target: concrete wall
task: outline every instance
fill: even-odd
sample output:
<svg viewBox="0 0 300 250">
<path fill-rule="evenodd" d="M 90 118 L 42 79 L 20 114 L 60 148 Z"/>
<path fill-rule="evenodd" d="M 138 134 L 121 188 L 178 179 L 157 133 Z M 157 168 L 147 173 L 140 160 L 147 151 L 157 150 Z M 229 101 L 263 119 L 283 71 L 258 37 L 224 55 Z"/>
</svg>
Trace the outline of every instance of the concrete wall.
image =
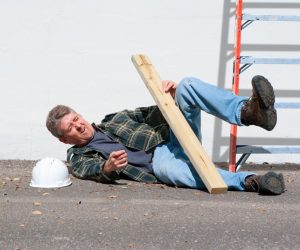
<svg viewBox="0 0 300 250">
<path fill-rule="evenodd" d="M 130 58 L 132 54 L 143 53 L 148 55 L 163 78 L 177 81 L 186 76 L 196 76 L 221 87 L 230 88 L 232 72 L 232 52 L 234 19 L 232 14 L 234 5 L 230 1 L 166 0 L 46 0 L 8 1 L 0 0 L 0 79 L 1 83 L 0 100 L 1 105 L 0 112 L 1 121 L 0 126 L 0 159 L 37 159 L 49 156 L 65 159 L 65 152 L 68 146 L 60 143 L 48 133 L 45 127 L 45 119 L 48 111 L 56 104 L 63 104 L 71 106 L 90 121 L 99 122 L 105 114 L 119 110 L 155 104 L 132 64 Z M 244 41 L 252 55 L 264 53 L 264 56 L 287 56 L 300 57 L 300 23 L 269 23 L 252 24 L 243 35 Z M 273 83 L 280 100 L 299 102 L 299 66 L 261 66 L 255 65 L 241 76 L 243 94 L 249 94 L 251 76 L 255 74 L 265 74 Z M 278 144 L 300 144 L 300 128 L 299 110 L 279 110 L 278 126 L 271 132 L 266 132 L 261 129 L 244 127 L 239 130 L 241 137 L 253 137 L 260 143 L 276 138 Z M 204 113 L 203 118 L 203 144 L 215 161 L 224 161 L 228 159 L 228 144 L 229 126 Z M 283 1 L 264 1 L 266 7 L 258 6 L 260 1 L 248 1 L 249 10 L 267 14 L 300 14 L 300 1 L 289 1 L 290 5 Z M 300 155 L 254 155 L 249 160 L 257 162 L 300 162 Z M 278 44 L 270 51 L 265 52 L 269 44 Z"/>
</svg>

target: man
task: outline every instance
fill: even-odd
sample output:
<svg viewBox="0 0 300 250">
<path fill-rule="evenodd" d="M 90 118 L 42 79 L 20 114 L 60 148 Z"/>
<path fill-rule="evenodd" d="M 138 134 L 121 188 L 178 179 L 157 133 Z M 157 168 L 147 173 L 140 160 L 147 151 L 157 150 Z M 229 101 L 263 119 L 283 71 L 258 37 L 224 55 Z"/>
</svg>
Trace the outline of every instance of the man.
<svg viewBox="0 0 300 250">
<path fill-rule="evenodd" d="M 58 105 L 49 112 L 47 119 L 47 129 L 63 143 L 75 145 L 68 150 L 67 159 L 71 166 L 72 172 L 76 177 L 104 182 L 111 182 L 121 178 L 127 178 L 138 181 L 156 183 L 160 181 L 170 185 L 183 186 L 200 189 L 206 188 L 198 175 L 164 119 L 157 106 L 138 108 L 133 111 L 126 110 L 105 116 L 100 125 L 90 124 L 72 109 L 62 105 Z M 259 126 L 269 131 L 275 127 L 277 120 L 277 115 L 274 106 L 275 98 L 273 88 L 267 79 L 262 76 L 255 76 L 252 80 L 253 93 L 251 98 L 236 96 L 232 92 L 219 88 L 192 77 L 185 78 L 177 85 L 171 81 L 163 81 L 162 86 L 163 90 L 170 93 L 200 141 L 201 141 L 201 114 L 202 110 L 232 124 L 249 126 L 254 125 Z M 222 169 L 218 170 L 230 190 L 249 191 L 265 194 L 278 195 L 284 192 L 285 187 L 282 174 L 277 174 L 273 172 L 269 172 L 262 176 L 247 172 L 231 173 Z"/>
</svg>

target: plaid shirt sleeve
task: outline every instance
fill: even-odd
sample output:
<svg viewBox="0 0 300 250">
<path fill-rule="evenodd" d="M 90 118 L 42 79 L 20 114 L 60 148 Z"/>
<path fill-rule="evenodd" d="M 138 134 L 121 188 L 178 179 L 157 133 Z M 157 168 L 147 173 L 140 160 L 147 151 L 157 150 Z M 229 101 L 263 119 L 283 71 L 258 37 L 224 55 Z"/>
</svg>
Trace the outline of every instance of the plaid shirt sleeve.
<svg viewBox="0 0 300 250">
<path fill-rule="evenodd" d="M 72 173 L 75 176 L 82 179 L 88 179 L 103 182 L 109 182 L 117 179 L 115 175 L 109 177 L 104 174 L 102 170 L 106 160 L 100 156 L 98 152 L 90 150 L 86 148 L 73 148 L 68 149 L 67 160 L 71 167 Z"/>
<path fill-rule="evenodd" d="M 126 146 L 139 150 L 149 151 L 150 150 L 168 138 L 169 131 L 169 127 L 167 123 L 163 117 L 157 106 L 146 107 L 138 108 L 133 111 L 126 110 L 113 114 L 106 116 L 105 118 L 99 126 L 107 134 L 115 140 L 121 143 Z"/>
</svg>

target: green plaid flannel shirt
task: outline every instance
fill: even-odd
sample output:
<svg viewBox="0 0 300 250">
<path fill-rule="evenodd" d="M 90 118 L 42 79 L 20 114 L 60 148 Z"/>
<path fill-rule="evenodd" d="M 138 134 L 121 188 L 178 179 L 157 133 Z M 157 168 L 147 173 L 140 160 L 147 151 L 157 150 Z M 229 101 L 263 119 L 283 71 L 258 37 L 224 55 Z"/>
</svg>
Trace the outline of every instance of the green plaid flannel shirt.
<svg viewBox="0 0 300 250">
<path fill-rule="evenodd" d="M 169 127 L 157 106 L 151 106 L 138 108 L 133 111 L 126 110 L 116 113 L 108 115 L 102 120 L 101 124 L 97 125 L 93 124 L 94 128 L 101 131 L 114 140 L 121 143 L 127 147 L 148 152 L 154 151 L 155 147 L 159 144 L 168 139 L 169 133 Z M 128 177 L 134 180 L 143 182 L 154 183 L 159 182 L 153 174 L 145 172 L 141 168 L 135 167 L 129 164 L 121 170 L 114 172 L 109 176 L 106 176 L 103 172 L 103 166 L 109 155 L 101 150 L 96 151 L 84 146 L 80 147 L 72 146 L 67 152 L 67 160 L 71 167 L 72 173 L 75 176 L 82 179 L 90 179 L 102 182 L 111 182 L 119 179 L 120 172 L 124 174 Z"/>
</svg>

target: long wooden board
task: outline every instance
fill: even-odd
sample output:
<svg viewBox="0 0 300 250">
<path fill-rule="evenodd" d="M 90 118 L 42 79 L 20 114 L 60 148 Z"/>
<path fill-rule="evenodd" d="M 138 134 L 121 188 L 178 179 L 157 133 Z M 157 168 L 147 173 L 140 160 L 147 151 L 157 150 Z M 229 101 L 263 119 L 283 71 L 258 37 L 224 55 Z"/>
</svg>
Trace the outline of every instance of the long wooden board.
<svg viewBox="0 0 300 250">
<path fill-rule="evenodd" d="M 177 138 L 182 147 L 192 163 L 194 167 L 206 186 L 209 192 L 214 194 L 227 192 L 227 186 L 224 182 L 219 173 L 203 148 L 200 142 L 177 106 L 176 106 L 174 101 L 170 94 L 166 93 L 162 90 L 162 80 L 146 55 L 133 55 L 132 60 L 137 70 L 147 87 L 166 120 Z"/>
</svg>

